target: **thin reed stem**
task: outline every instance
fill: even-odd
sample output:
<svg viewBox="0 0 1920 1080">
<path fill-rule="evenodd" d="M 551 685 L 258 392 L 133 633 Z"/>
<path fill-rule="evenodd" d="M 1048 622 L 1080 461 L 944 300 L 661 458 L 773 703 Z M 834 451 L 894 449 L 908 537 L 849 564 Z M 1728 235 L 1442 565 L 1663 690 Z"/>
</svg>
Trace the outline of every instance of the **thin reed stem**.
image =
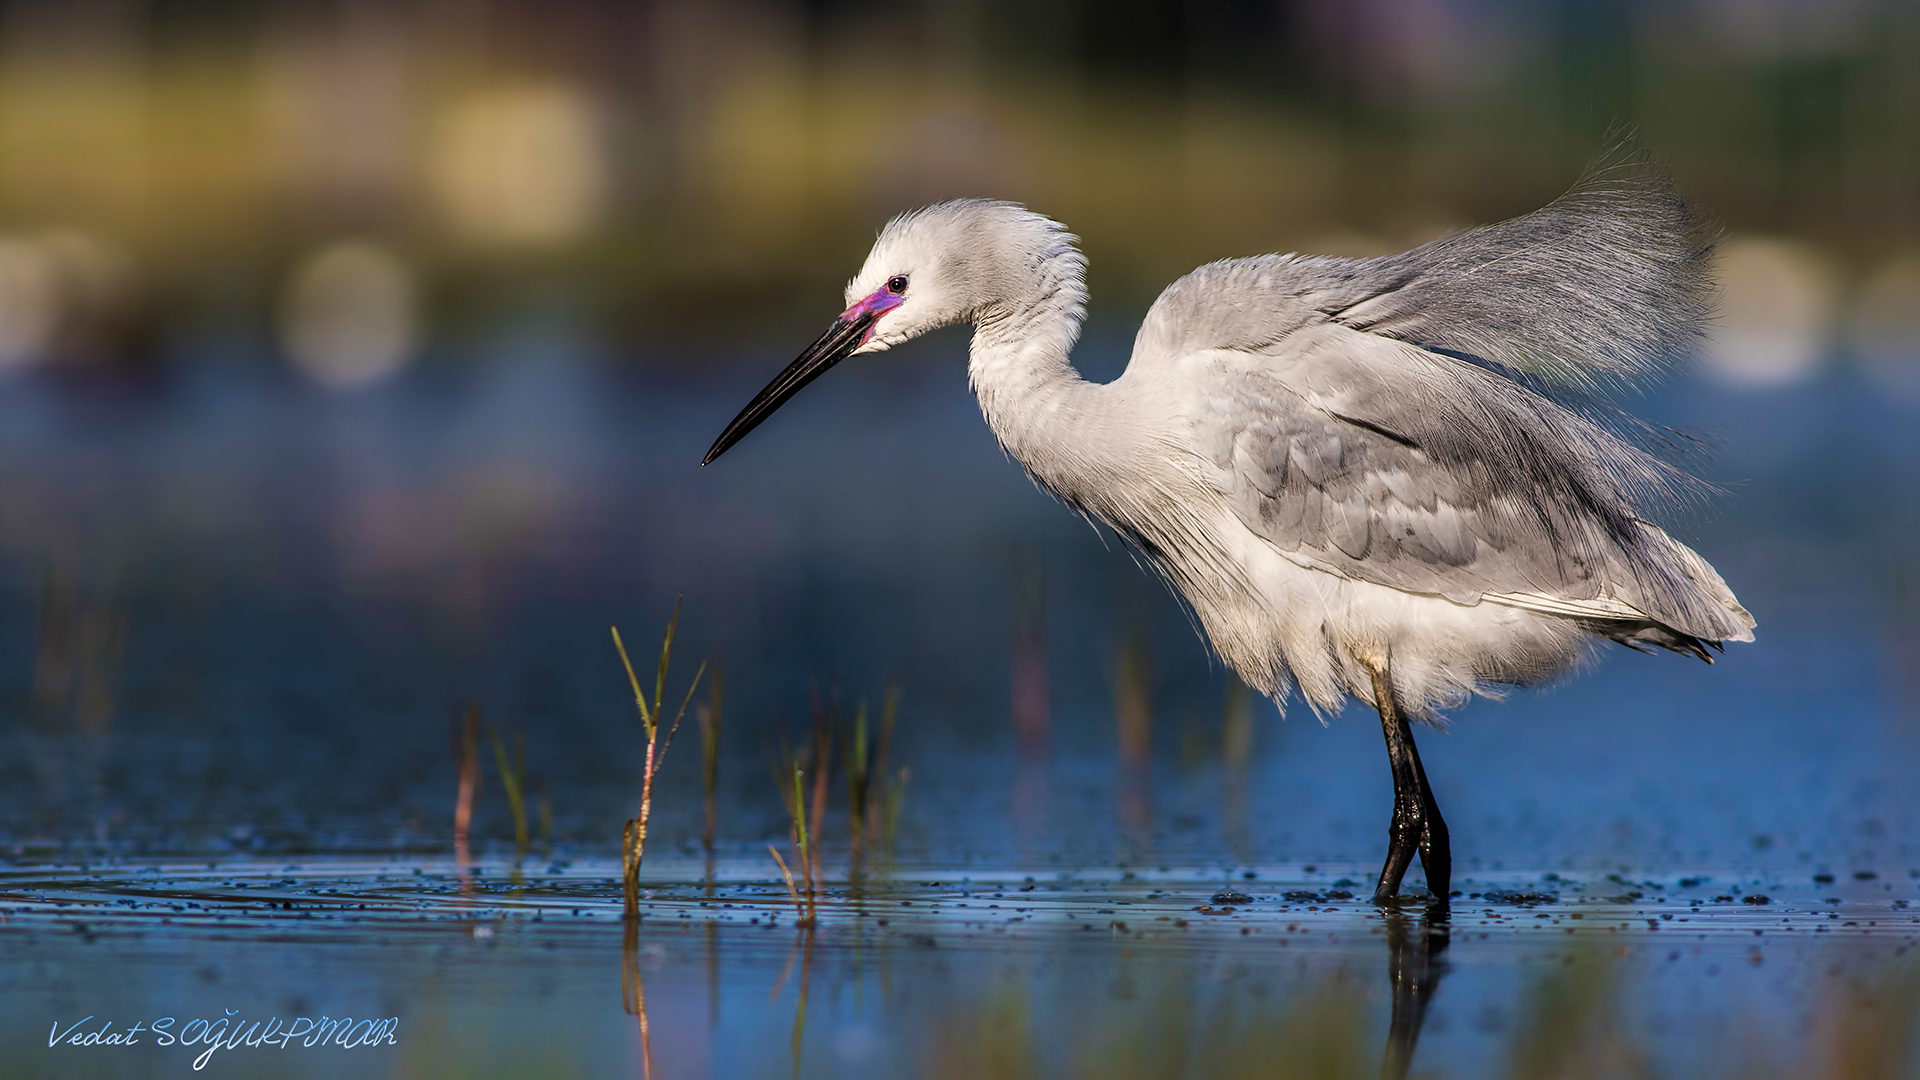
<svg viewBox="0 0 1920 1080">
<path fill-rule="evenodd" d="M 515 827 L 517 860 L 524 860 L 529 852 L 530 840 L 524 795 L 525 745 L 524 733 L 516 733 L 515 756 L 510 760 L 504 743 L 497 729 L 489 728 L 489 734 L 501 778 L 503 790 L 508 800 Z"/>
<path fill-rule="evenodd" d="M 804 906 L 795 884 L 793 876 L 786 863 L 774 845 L 768 844 L 768 850 L 777 864 L 787 888 L 796 908 L 796 919 L 804 921 L 806 914 Z"/>
<path fill-rule="evenodd" d="M 625 898 L 625 915 L 630 918 L 638 917 L 639 874 L 651 815 L 654 781 L 707 667 L 705 661 L 700 665 L 670 725 L 662 737 L 661 722 L 667 672 L 681 608 L 681 599 L 677 598 L 663 638 L 652 702 L 650 706 L 617 628 L 609 628 L 633 693 L 647 739 L 639 814 L 627 821 L 623 833 L 623 879 Z"/>
</svg>

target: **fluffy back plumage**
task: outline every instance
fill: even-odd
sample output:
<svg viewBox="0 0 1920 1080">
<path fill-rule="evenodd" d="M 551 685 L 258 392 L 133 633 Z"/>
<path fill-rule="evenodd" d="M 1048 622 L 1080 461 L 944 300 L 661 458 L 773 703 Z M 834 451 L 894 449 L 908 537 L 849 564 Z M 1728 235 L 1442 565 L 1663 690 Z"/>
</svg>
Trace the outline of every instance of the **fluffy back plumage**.
<svg viewBox="0 0 1920 1080">
<path fill-rule="evenodd" d="M 1634 154 L 1603 164 L 1564 196 L 1539 211 L 1376 259 L 1270 256 L 1211 263 L 1171 286 L 1149 312 L 1136 343 L 1135 364 L 1190 368 L 1196 355 L 1216 358 L 1181 377 L 1205 384 L 1209 411 L 1193 419 L 1197 447 L 1221 470 L 1217 481 L 1248 528 L 1328 572 L 1465 603 L 1500 596 L 1587 621 L 1604 635 L 1702 653 L 1700 643 L 1749 637 L 1752 620 L 1699 557 L 1651 525 L 1702 485 L 1648 449 L 1648 428 L 1589 392 L 1656 376 L 1686 354 L 1702 331 L 1709 292 L 1710 231 L 1659 173 Z M 1619 602 L 1623 618 L 1604 617 Z"/>
<path fill-rule="evenodd" d="M 1364 298 L 1327 314 L 1348 326 L 1422 345 L 1471 354 L 1557 385 L 1585 390 L 1638 382 L 1663 373 L 1698 344 L 1709 310 L 1714 230 L 1642 154 L 1628 152 L 1600 164 L 1571 190 L 1540 210 L 1506 221 L 1440 238 L 1404 253 L 1351 263 L 1352 283 Z"/>
</svg>

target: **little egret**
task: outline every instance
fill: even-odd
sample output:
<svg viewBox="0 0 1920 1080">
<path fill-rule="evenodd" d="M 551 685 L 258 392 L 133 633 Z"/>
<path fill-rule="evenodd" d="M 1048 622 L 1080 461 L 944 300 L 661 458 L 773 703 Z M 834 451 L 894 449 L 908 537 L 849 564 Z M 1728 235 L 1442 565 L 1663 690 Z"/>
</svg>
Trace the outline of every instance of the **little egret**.
<svg viewBox="0 0 1920 1080">
<path fill-rule="evenodd" d="M 730 423 L 703 459 L 710 464 L 829 367 L 953 323 L 972 323 L 969 377 L 992 433 L 1039 487 L 1120 535 L 1190 604 L 1214 649 L 1242 679 L 1282 705 L 1295 692 L 1324 717 L 1351 695 L 1374 706 L 1382 722 L 1395 791 L 1388 852 L 1373 898 L 1392 901 L 1416 852 L 1438 903 L 1450 895 L 1450 841 L 1415 745 L 1410 721 L 1437 724 L 1444 708 L 1572 671 L 1601 640 L 1696 655 L 1752 637 L 1753 620 L 1713 568 L 1653 521 L 1703 486 L 1659 453 L 1666 434 L 1604 402 L 1604 393 L 1660 373 L 1695 344 L 1706 315 L 1712 240 L 1668 179 L 1636 156 L 1603 164 L 1542 210 L 1373 259 L 1272 255 L 1213 262 L 1172 283 L 1147 312 L 1124 374 L 1104 385 L 1083 380 L 1068 359 L 1083 320 L 1085 260 L 1064 226 L 1014 203 L 962 198 L 894 217 L 847 288 L 845 312 Z"/>
</svg>

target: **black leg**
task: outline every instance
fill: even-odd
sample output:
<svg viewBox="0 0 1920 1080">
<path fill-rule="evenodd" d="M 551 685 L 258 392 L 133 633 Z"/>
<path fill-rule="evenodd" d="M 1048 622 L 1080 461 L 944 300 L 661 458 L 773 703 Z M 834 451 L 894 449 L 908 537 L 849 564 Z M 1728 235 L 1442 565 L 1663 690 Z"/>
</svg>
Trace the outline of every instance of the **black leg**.
<svg viewBox="0 0 1920 1080">
<path fill-rule="evenodd" d="M 1419 851 L 1427 884 L 1437 905 L 1448 906 L 1451 890 L 1451 856 L 1449 832 L 1433 796 L 1410 729 L 1407 727 L 1406 741 L 1423 805 L 1424 822 Z M 1406 720 L 1402 717 L 1401 724 L 1406 728 Z"/>
<path fill-rule="evenodd" d="M 1375 890 L 1375 903 L 1386 903 L 1397 897 L 1403 876 L 1416 854 L 1420 856 L 1430 890 L 1438 904 L 1446 905 L 1450 888 L 1450 848 L 1448 832 L 1429 789 L 1410 726 L 1394 698 L 1387 672 L 1376 669 L 1373 673 L 1374 689 L 1394 781 L 1395 799 L 1388 854 Z"/>
</svg>

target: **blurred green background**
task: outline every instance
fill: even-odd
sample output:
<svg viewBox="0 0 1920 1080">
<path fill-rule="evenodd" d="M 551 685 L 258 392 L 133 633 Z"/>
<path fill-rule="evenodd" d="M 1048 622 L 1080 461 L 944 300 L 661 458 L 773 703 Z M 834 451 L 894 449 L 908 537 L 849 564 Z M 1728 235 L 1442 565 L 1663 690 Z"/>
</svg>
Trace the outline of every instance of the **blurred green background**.
<svg viewBox="0 0 1920 1080">
<path fill-rule="evenodd" d="M 373 383 L 532 295 L 564 303 L 628 357 L 687 360 L 775 329 L 812 328 L 883 219 L 910 205 L 963 194 L 1015 198 L 1066 222 L 1086 239 L 1099 315 L 1142 307 L 1166 282 L 1203 260 L 1273 250 L 1373 254 L 1536 206 L 1567 186 L 1616 120 L 1634 124 L 1729 230 L 1724 338 L 1769 344 L 1720 352 L 1735 378 L 1786 383 L 1837 357 L 1914 390 L 1920 304 L 1920 9 L 1898 0 L 1578 0 L 1211 0 L 834 2 L 386 0 L 258 3 L 74 0 L 0 4 L 0 368 L 140 369 L 205 363 L 207 341 L 244 342 L 331 387 Z"/>
</svg>

